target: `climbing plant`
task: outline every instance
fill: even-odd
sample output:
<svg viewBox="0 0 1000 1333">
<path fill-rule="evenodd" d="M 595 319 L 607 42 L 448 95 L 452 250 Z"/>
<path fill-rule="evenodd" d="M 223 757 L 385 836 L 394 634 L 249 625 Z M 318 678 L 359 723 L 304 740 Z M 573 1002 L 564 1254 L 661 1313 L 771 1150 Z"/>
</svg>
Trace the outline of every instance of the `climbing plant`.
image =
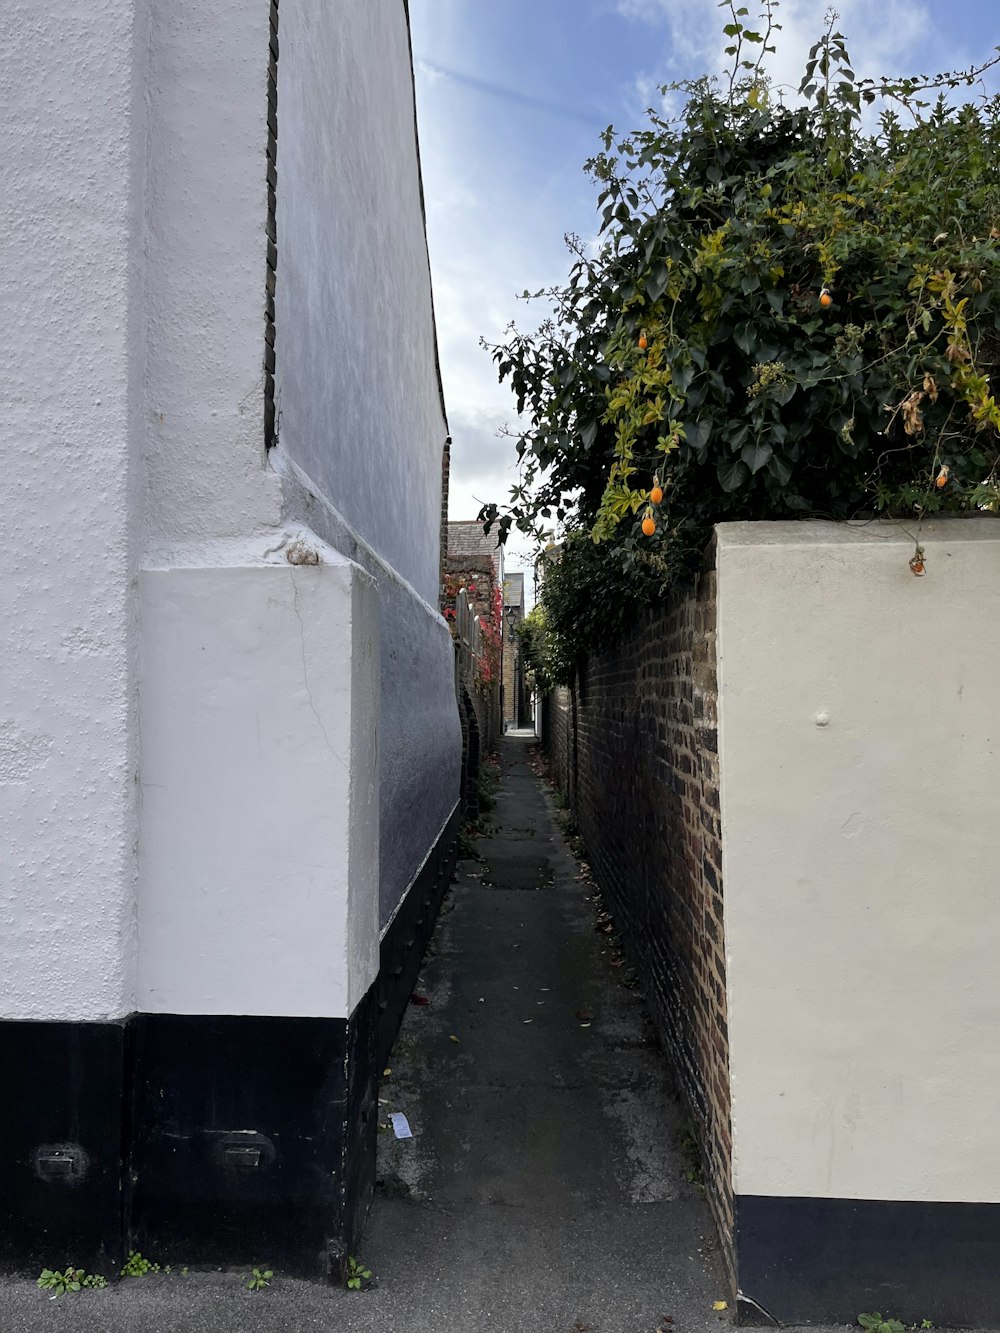
<svg viewBox="0 0 1000 1333">
<path fill-rule="evenodd" d="M 889 515 L 917 536 L 924 515 L 1000 508 L 1000 410 L 990 382 L 1000 361 L 1000 98 L 953 104 L 951 90 L 972 84 L 1000 55 L 974 70 L 917 79 L 859 80 L 832 12 L 808 59 L 795 104 L 786 104 L 764 75 L 764 60 L 779 39 L 775 0 L 752 26 L 746 8 L 724 0 L 731 75 L 668 85 L 663 96 L 684 99 L 677 117 L 650 110 L 644 127 L 622 138 L 610 126 L 587 169 L 597 189 L 601 242 L 593 249 L 573 238 L 567 284 L 532 295 L 550 308 L 540 327 L 489 346 L 501 379 L 511 381 L 522 423 L 515 440 L 522 471 L 508 506 L 486 505 L 483 522 L 539 535 L 557 528 L 563 551 L 550 564 L 542 595 L 557 675 L 569 676 L 576 655 L 613 637 L 641 605 L 695 570 L 713 523 L 736 519 Z M 919 548 L 910 567 L 923 573 Z"/>
</svg>

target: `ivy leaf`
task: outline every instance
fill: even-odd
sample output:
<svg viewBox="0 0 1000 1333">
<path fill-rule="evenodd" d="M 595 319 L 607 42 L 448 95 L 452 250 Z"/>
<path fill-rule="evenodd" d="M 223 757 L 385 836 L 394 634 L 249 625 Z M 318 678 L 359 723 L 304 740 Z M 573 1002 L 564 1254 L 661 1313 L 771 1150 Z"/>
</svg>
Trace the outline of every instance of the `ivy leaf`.
<svg viewBox="0 0 1000 1333">
<path fill-rule="evenodd" d="M 755 344 L 756 338 L 753 330 L 749 324 L 745 323 L 738 326 L 733 330 L 733 340 L 739 349 L 745 354 L 749 355 Z"/>
<path fill-rule="evenodd" d="M 743 447 L 741 456 L 753 475 L 767 464 L 774 454 L 771 444 L 758 440 Z"/>
<path fill-rule="evenodd" d="M 717 474 L 720 485 L 725 492 L 735 492 L 749 480 L 751 474 L 745 462 L 740 459 L 728 459 L 720 462 L 717 467 Z"/>
<path fill-rule="evenodd" d="M 784 487 L 790 482 L 793 471 L 792 462 L 780 454 L 774 454 L 768 462 L 768 473 Z"/>
</svg>

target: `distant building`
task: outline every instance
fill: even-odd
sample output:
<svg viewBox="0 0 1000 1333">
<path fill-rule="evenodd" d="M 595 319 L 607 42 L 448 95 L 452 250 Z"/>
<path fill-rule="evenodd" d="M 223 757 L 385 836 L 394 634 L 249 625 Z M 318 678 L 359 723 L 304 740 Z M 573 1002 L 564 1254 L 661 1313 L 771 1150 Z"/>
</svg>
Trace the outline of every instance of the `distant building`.
<svg viewBox="0 0 1000 1333">
<path fill-rule="evenodd" d="M 491 750 L 502 727 L 501 695 L 502 691 L 502 608 L 503 550 L 495 529 L 486 534 L 480 521 L 450 521 L 447 526 L 447 553 L 445 563 L 444 606 L 446 616 L 452 617 L 457 595 L 464 589 L 474 614 L 478 616 L 482 633 L 471 668 L 464 672 L 463 686 L 466 692 L 463 707 L 476 734 L 474 741 L 477 752 Z M 466 751 L 470 735 L 466 730 Z"/>
<path fill-rule="evenodd" d="M 524 572 L 511 572 L 505 576 L 503 583 L 504 597 L 503 666 L 503 706 L 505 723 L 511 727 L 529 726 L 531 719 L 530 703 L 524 680 L 524 669 L 518 630 L 524 618 Z"/>
</svg>

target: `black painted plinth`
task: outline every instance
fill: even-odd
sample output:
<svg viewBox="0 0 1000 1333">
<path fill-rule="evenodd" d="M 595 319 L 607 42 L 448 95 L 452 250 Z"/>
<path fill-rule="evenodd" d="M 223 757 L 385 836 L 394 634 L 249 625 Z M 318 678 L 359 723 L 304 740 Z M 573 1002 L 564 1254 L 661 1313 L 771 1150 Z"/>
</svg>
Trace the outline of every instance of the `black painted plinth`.
<svg viewBox="0 0 1000 1333">
<path fill-rule="evenodd" d="M 243 1016 L 214 1017 L 140 1014 L 137 1019 L 134 1109 L 132 1245 L 162 1263 L 270 1264 L 304 1276 L 334 1276 L 364 1222 L 373 1186 L 376 1124 L 375 993 L 373 987 L 350 1020 Z"/>
<path fill-rule="evenodd" d="M 380 949 L 380 973 L 378 981 L 378 1062 L 381 1071 L 395 1041 L 408 1002 L 415 985 L 425 951 L 434 927 L 441 904 L 455 870 L 460 811 L 456 808 L 383 936 Z"/>
<path fill-rule="evenodd" d="M 917 1326 L 923 1318 L 945 1327 L 997 1327 L 1000 1323 L 1000 1204 L 917 1202 L 742 1196 L 736 1198 L 736 1250 L 739 1289 L 781 1323 L 856 1323 L 858 1313 L 875 1311 Z M 740 1312 L 754 1323 L 750 1309 Z"/>
<path fill-rule="evenodd" d="M 121 1265 L 125 1221 L 123 1155 L 127 1134 L 127 1084 L 130 1055 L 131 1021 L 94 1023 L 0 1021 L 0 1263 L 5 1269 L 37 1274 L 41 1267 L 63 1268 L 67 1263 L 112 1277 Z"/>
<path fill-rule="evenodd" d="M 157 1262 L 198 1265 L 267 1263 L 306 1276 L 337 1276 L 363 1228 L 374 1187 L 378 1076 L 393 1043 L 455 864 L 459 815 L 455 811 L 382 940 L 380 976 L 349 1019 L 146 1014 L 108 1023 L 0 1022 L 0 1267 L 28 1272 L 71 1264 L 113 1277 L 131 1247 Z"/>
</svg>

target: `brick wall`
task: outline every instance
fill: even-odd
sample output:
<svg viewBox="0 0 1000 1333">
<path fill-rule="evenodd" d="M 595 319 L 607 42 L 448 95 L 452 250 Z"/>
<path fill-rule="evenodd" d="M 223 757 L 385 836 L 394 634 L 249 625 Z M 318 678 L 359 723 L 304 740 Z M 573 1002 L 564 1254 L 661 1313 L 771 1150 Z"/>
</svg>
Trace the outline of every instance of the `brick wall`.
<svg viewBox="0 0 1000 1333">
<path fill-rule="evenodd" d="M 593 869 L 643 985 L 646 999 L 671 1058 L 700 1138 L 704 1179 L 732 1272 L 733 1217 L 728 1045 L 720 838 L 719 779 L 716 724 L 715 571 L 705 572 L 696 593 L 644 614 L 631 635 L 586 663 L 572 690 L 556 690 L 544 701 L 543 740 L 555 779 L 572 805 Z"/>
<path fill-rule="evenodd" d="M 573 699 L 573 693 L 565 687 L 558 687 L 541 700 L 541 739 L 549 766 L 549 770 L 559 789 L 572 805 L 573 793 L 571 786 L 570 755 L 570 739 Z"/>
<path fill-rule="evenodd" d="M 493 593 L 497 585 L 497 565 L 492 556 L 450 552 L 445 559 L 442 610 L 454 629 L 455 598 L 460 589 L 464 589 L 477 614 L 484 619 L 491 617 Z M 468 695 L 466 706 L 476 712 L 480 749 L 485 753 L 491 752 L 495 747 L 500 729 L 500 678 L 487 687 L 470 676 L 462 681 Z"/>
<path fill-rule="evenodd" d="M 439 600 L 443 608 L 446 592 L 446 573 L 449 550 L 448 515 L 450 484 L 450 455 L 451 437 L 447 436 L 442 452 L 442 471 L 440 533 L 440 577 Z"/>
</svg>

